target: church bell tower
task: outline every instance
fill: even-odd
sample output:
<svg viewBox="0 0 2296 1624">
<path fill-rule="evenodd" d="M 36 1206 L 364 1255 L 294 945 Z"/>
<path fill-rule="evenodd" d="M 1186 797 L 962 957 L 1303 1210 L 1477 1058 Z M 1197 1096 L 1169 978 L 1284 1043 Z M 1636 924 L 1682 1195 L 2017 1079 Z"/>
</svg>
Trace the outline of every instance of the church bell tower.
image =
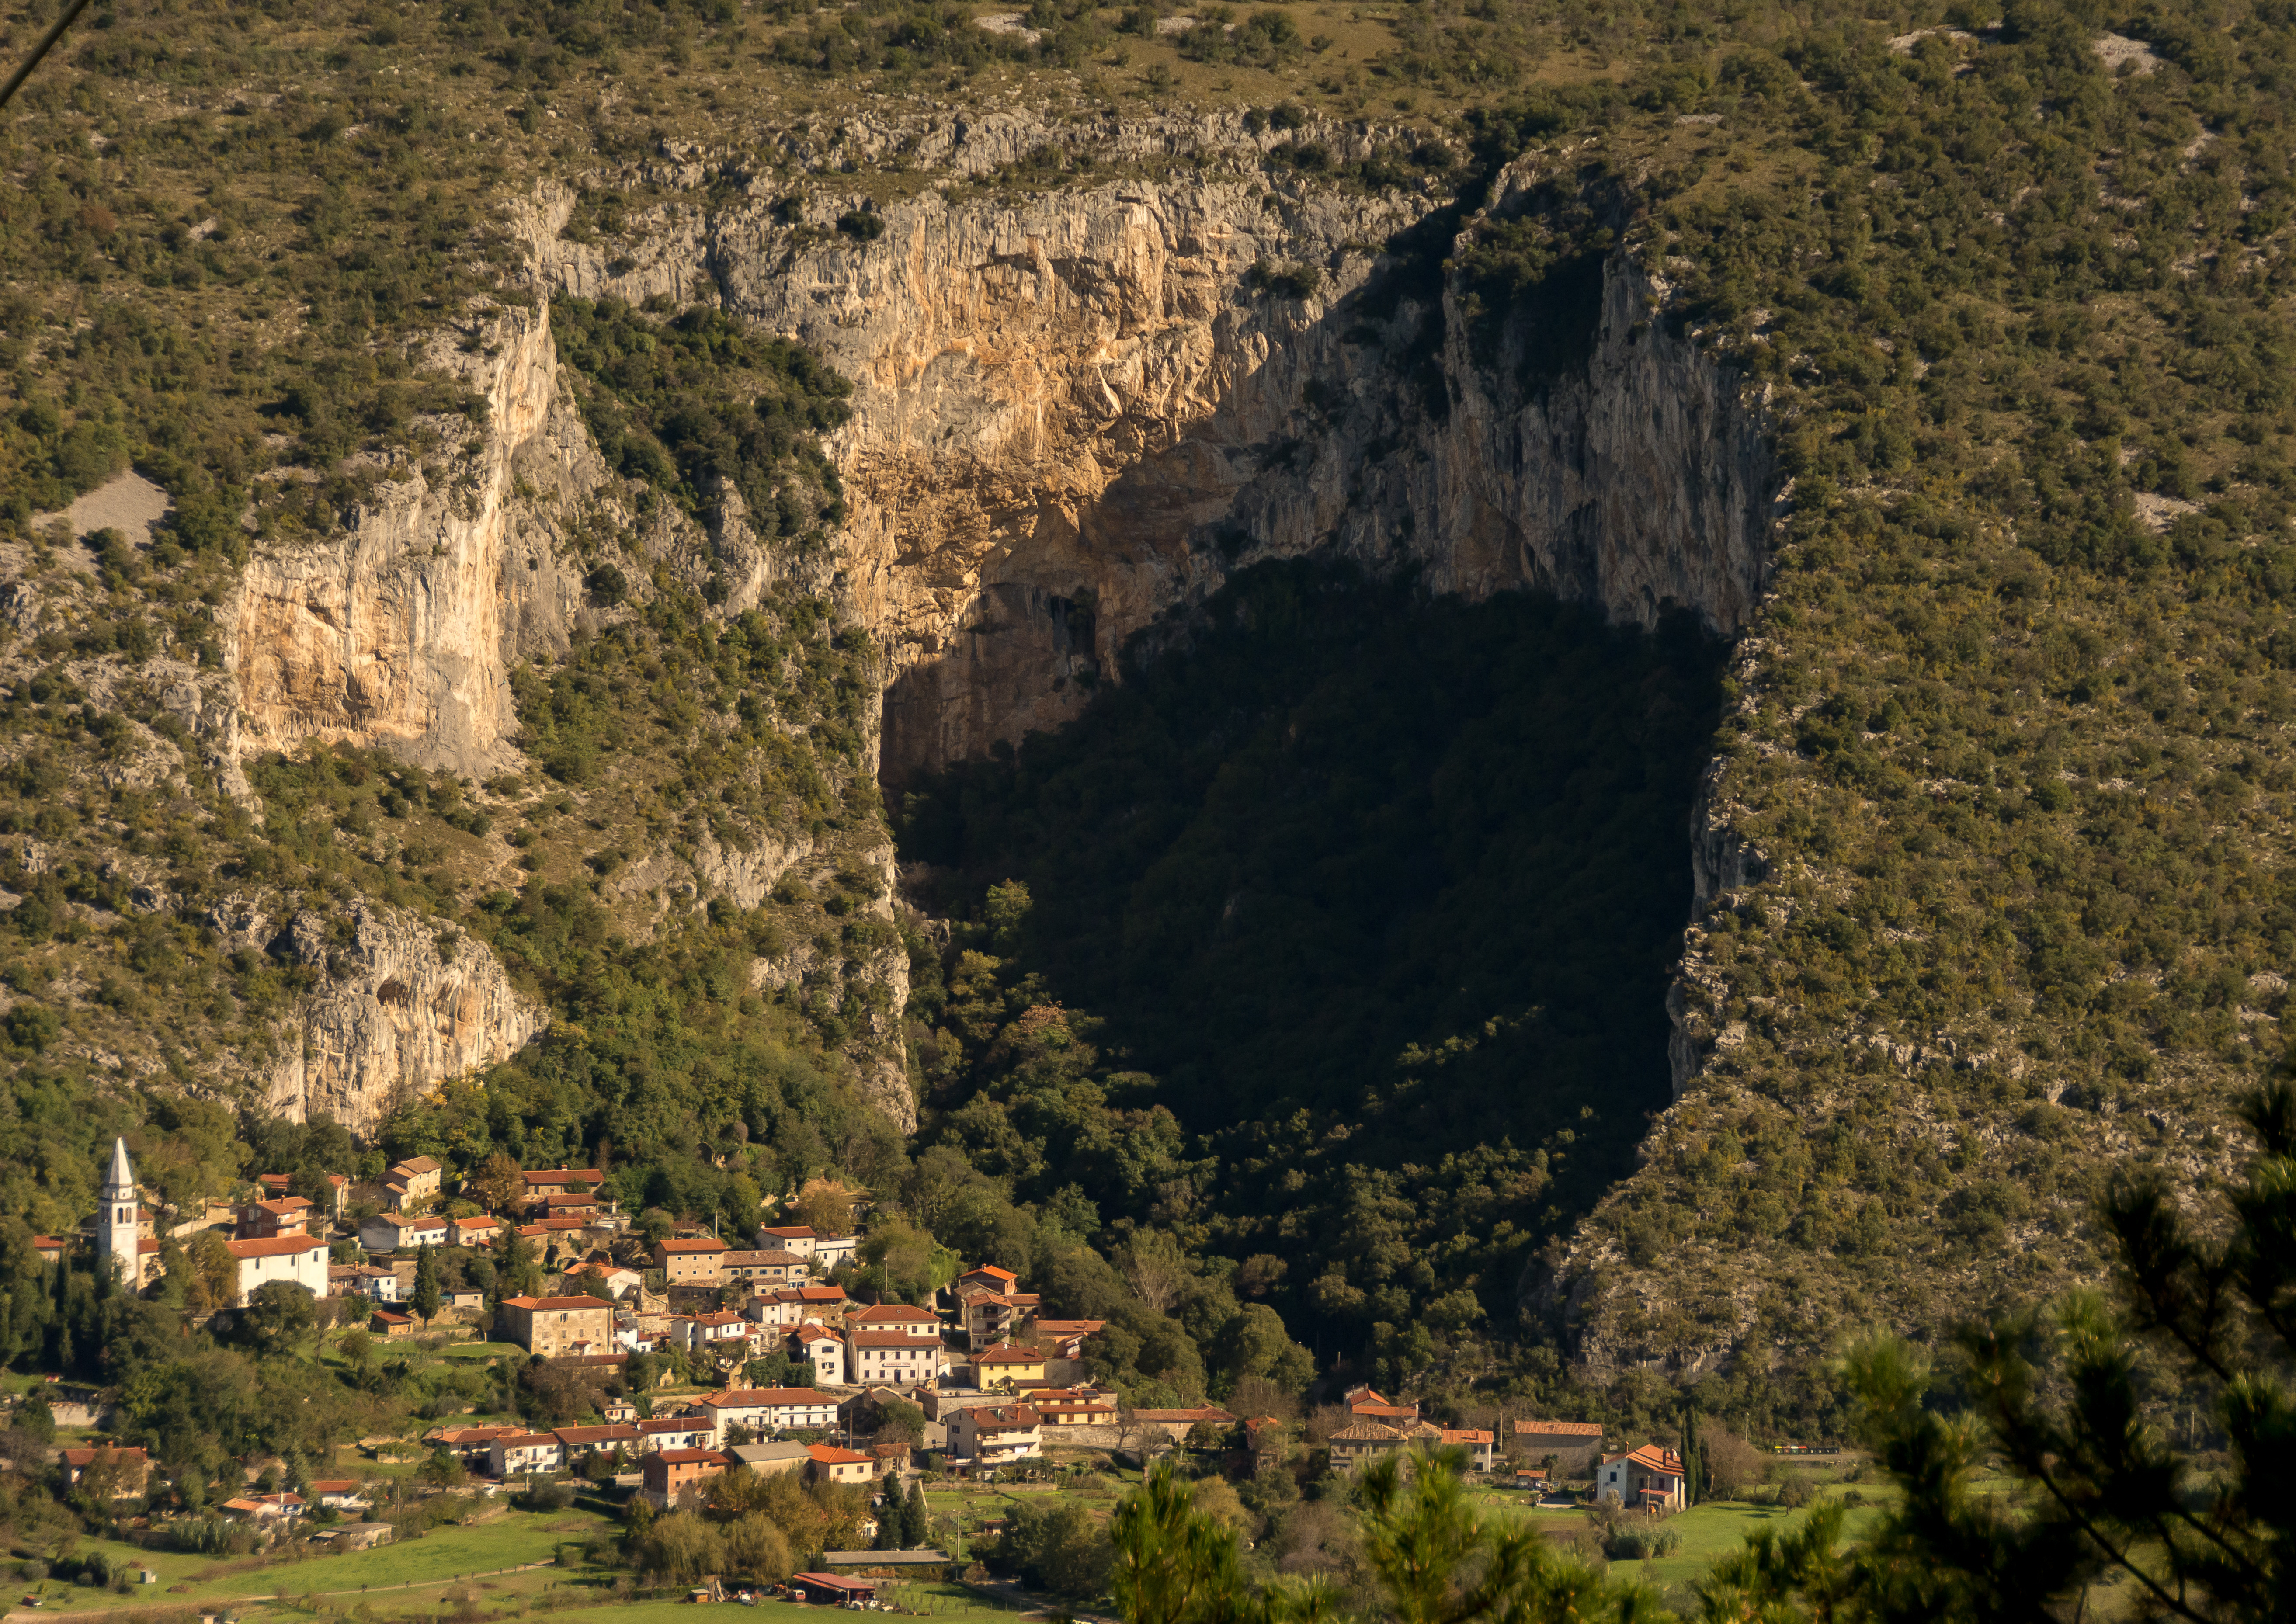
<svg viewBox="0 0 2296 1624">
<path fill-rule="evenodd" d="M 123 1137 L 116 1139 L 109 1170 L 102 1190 L 102 1207 L 96 1226 L 99 1256 L 103 1266 L 132 1291 L 142 1287 L 142 1266 L 138 1225 L 140 1193 Z"/>
</svg>

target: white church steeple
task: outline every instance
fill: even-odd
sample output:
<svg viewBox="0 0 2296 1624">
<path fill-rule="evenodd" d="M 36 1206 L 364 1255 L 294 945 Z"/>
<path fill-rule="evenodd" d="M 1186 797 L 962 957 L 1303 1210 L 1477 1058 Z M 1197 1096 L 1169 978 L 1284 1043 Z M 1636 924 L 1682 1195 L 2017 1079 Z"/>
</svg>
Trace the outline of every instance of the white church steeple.
<svg viewBox="0 0 2296 1624">
<path fill-rule="evenodd" d="M 101 1263 L 135 1290 L 144 1283 L 138 1223 L 140 1193 L 123 1137 L 116 1139 L 110 1167 L 101 1194 L 103 1205 L 95 1228 Z"/>
</svg>

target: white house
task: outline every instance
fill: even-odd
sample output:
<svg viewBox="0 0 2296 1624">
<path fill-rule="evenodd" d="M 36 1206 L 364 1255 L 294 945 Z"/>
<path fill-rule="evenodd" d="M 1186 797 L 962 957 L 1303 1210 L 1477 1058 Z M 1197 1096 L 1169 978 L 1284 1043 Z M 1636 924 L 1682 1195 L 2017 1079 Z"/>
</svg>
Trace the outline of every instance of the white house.
<svg viewBox="0 0 2296 1624">
<path fill-rule="evenodd" d="M 699 1403 L 711 1422 L 714 1443 L 722 1447 L 728 1430 L 736 1423 L 746 1427 L 755 1435 L 765 1436 L 784 1429 L 828 1429 L 834 1426 L 837 1407 L 832 1397 L 811 1389 L 781 1388 L 753 1390 L 729 1390 L 703 1396 Z"/>
<path fill-rule="evenodd" d="M 936 1382 L 948 1367 L 949 1353 L 938 1333 L 914 1328 L 856 1329 L 847 1333 L 849 1380 L 859 1385 L 914 1385 Z"/>
<path fill-rule="evenodd" d="M 515 1473 L 555 1472 L 564 1467 L 564 1449 L 559 1439 L 551 1433 L 509 1433 L 493 1439 L 488 1448 L 488 1463 L 491 1474 L 498 1479 Z"/>
<path fill-rule="evenodd" d="M 968 1407 L 958 1410 L 949 1420 L 948 1431 L 953 1450 L 961 1458 L 971 1458 L 984 1465 L 1003 1464 L 1041 1453 L 1041 1418 L 1030 1406 L 1017 1404 L 1012 1406 Z"/>
<path fill-rule="evenodd" d="M 450 1219 L 432 1217 L 417 1218 L 397 1214 L 380 1214 L 362 1223 L 358 1234 L 359 1244 L 368 1252 L 385 1252 L 414 1249 L 423 1245 L 446 1246 L 450 1236 Z"/>
<path fill-rule="evenodd" d="M 254 1240 L 234 1240 L 225 1243 L 237 1266 L 235 1306 L 245 1307 L 258 1289 L 275 1281 L 285 1281 L 301 1286 L 316 1299 L 328 1294 L 328 1244 L 323 1238 L 298 1235 Z"/>
<path fill-rule="evenodd" d="M 643 1276 L 640 1271 L 619 1265 L 592 1262 L 566 1270 L 565 1288 L 617 1300 L 643 1288 Z"/>
<path fill-rule="evenodd" d="M 807 1322 L 790 1333 L 789 1341 L 792 1357 L 813 1362 L 816 1381 L 832 1385 L 843 1385 L 846 1380 L 844 1342 L 838 1335 L 814 1323 Z"/>
<path fill-rule="evenodd" d="M 673 1316 L 672 1323 L 681 1344 L 689 1351 L 718 1351 L 746 1348 L 756 1327 L 740 1313 L 720 1310 L 694 1315 Z"/>
<path fill-rule="evenodd" d="M 636 1423 L 638 1437 L 636 1448 L 639 1453 L 705 1448 L 711 1448 L 716 1436 L 716 1423 L 705 1414 L 646 1420 Z"/>
<path fill-rule="evenodd" d="M 367 1502 L 360 1491 L 360 1486 L 357 1479 L 314 1480 L 309 1483 L 310 1496 L 321 1507 L 364 1513 L 367 1508 Z"/>
<path fill-rule="evenodd" d="M 1631 1508 L 1679 1511 L 1686 1505 L 1685 1468 L 1677 1454 L 1652 1444 L 1624 1454 L 1603 1456 L 1595 1472 L 1597 1499 L 1614 1499 Z"/>
</svg>

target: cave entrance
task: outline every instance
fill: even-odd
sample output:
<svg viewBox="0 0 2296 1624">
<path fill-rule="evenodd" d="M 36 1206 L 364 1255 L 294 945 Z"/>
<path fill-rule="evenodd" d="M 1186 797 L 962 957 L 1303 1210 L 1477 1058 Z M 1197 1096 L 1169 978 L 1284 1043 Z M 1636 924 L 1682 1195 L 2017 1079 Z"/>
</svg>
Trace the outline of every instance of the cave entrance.
<svg viewBox="0 0 2296 1624">
<path fill-rule="evenodd" d="M 1570 1223 L 1627 1169 L 1648 1117 L 1670 1099 L 1664 994 L 1693 899 L 1685 833 L 1718 718 L 1724 644 L 1680 614 L 1646 633 L 1529 592 L 1468 604 L 1329 566 L 1293 562 L 1246 570 L 1201 610 L 1155 634 L 1165 652 L 1132 668 L 1064 728 L 911 783 L 897 821 L 902 858 L 931 890 L 921 900 L 978 920 L 992 885 L 1021 881 L 1029 906 L 973 944 L 1037 980 L 1026 996 L 1092 1016 L 1102 1086 L 1136 1106 L 1164 1105 L 1219 1165 L 1194 1198 L 1245 1233 L 1343 1195 L 1349 1169 L 1433 1178 L 1484 1190 L 1473 1226 L 1521 1247 Z M 982 1092 L 1022 1088 L 1008 1056 L 956 1062 L 944 1048 L 929 1068 L 928 1120 L 946 1121 Z M 1152 1214 L 1106 1210 L 1166 1198 L 1095 1190 L 1103 1219 Z M 1492 1259 L 1477 1284 L 1493 1307 L 1513 1284 Z"/>
</svg>

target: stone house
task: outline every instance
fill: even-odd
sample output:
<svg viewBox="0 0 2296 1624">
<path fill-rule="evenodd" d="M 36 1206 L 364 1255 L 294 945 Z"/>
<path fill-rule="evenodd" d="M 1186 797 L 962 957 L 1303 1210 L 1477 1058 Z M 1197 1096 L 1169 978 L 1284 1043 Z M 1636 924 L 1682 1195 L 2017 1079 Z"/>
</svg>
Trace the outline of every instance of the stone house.
<svg viewBox="0 0 2296 1624">
<path fill-rule="evenodd" d="M 705 1236 L 687 1239 L 667 1238 L 655 1243 L 653 1253 L 655 1266 L 662 1270 L 668 1285 L 718 1286 L 723 1281 L 723 1259 L 731 1249 L 721 1240 Z"/>
<path fill-rule="evenodd" d="M 427 1156 L 419 1156 L 398 1162 L 387 1169 L 382 1187 L 392 1208 L 401 1212 L 413 1210 L 439 1196 L 442 1182 L 442 1165 Z"/>
<path fill-rule="evenodd" d="M 811 1280 L 810 1260 L 795 1253 L 779 1250 L 728 1251 L 722 1259 L 723 1275 L 728 1283 L 751 1285 L 752 1289 L 771 1289 L 805 1284 Z"/>
<path fill-rule="evenodd" d="M 292 1195 L 243 1202 L 237 1208 L 235 1217 L 236 1239 L 272 1239 L 283 1235 L 301 1235 L 309 1232 L 313 1204 L 305 1198 Z"/>
<path fill-rule="evenodd" d="M 545 1298 L 517 1297 L 504 1299 L 496 1310 L 498 1332 L 532 1354 L 547 1357 L 610 1350 L 613 1341 L 614 1307 L 609 1302 L 585 1295 Z"/>
<path fill-rule="evenodd" d="M 1516 1420 L 1513 1424 L 1514 1455 L 1535 1467 L 1553 1456 L 1556 1475 L 1569 1477 L 1588 1469 L 1602 1453 L 1603 1429 L 1600 1423 L 1551 1420 Z"/>
</svg>

